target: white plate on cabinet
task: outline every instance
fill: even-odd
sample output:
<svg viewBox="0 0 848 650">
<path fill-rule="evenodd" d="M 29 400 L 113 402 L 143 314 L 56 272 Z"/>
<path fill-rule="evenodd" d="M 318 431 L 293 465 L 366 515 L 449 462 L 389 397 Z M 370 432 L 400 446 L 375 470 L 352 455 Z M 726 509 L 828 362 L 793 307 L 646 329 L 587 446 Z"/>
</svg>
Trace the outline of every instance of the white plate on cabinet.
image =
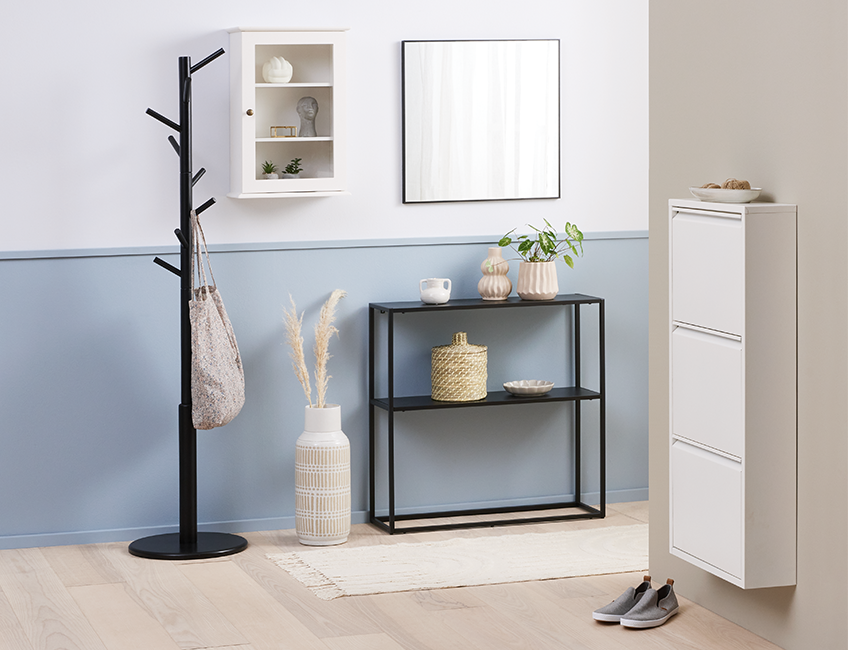
<svg viewBox="0 0 848 650">
<path fill-rule="evenodd" d="M 549 392 L 553 387 L 553 382 L 538 380 L 520 380 L 503 383 L 503 386 L 506 391 L 515 395 L 537 395 Z"/>
<path fill-rule="evenodd" d="M 762 188 L 740 189 L 726 189 L 708 188 L 690 187 L 689 190 L 698 200 L 727 203 L 747 203 L 756 199 L 761 194 Z"/>
</svg>

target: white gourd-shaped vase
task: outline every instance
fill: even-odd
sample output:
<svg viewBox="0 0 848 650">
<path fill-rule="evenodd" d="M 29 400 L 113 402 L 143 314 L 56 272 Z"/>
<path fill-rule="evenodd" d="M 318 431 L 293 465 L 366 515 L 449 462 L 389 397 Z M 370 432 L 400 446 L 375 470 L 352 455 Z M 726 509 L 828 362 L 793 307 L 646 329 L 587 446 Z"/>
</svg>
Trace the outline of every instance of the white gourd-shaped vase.
<svg viewBox="0 0 848 650">
<path fill-rule="evenodd" d="M 480 265 L 483 276 L 478 283 L 478 290 L 483 300 L 499 301 L 507 299 L 512 289 L 512 284 L 507 275 L 509 265 L 502 255 L 502 247 L 489 247 L 487 259 Z"/>
<path fill-rule="evenodd" d="M 320 546 L 340 544 L 348 540 L 351 517 L 350 462 L 350 446 L 348 438 L 341 429 L 340 405 L 328 404 L 322 408 L 307 406 L 305 412 L 305 429 L 297 440 L 296 447 L 295 487 L 296 501 L 296 530 L 300 544 Z"/>
<path fill-rule="evenodd" d="M 555 261 L 543 262 L 526 262 L 522 261 L 519 266 L 519 272 L 517 290 L 518 295 L 525 300 L 549 300 L 555 298 L 558 292 L 558 282 Z"/>
</svg>

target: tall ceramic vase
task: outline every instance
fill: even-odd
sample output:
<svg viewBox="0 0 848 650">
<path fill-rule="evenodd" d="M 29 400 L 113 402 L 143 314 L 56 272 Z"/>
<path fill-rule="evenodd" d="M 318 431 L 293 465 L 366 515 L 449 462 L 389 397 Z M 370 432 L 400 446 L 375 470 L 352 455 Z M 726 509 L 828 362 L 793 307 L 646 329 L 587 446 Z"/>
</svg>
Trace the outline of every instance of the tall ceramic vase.
<svg viewBox="0 0 848 650">
<path fill-rule="evenodd" d="M 478 290 L 483 300 L 499 301 L 507 299 L 512 289 L 512 282 L 506 277 L 510 266 L 507 261 L 503 259 L 501 247 L 489 247 L 487 259 L 481 264 L 482 278 L 478 283 Z"/>
<path fill-rule="evenodd" d="M 558 284 L 555 261 L 548 262 L 521 262 L 519 266 L 519 272 L 517 290 L 518 295 L 525 300 L 551 300 L 558 294 Z"/>
<path fill-rule="evenodd" d="M 341 430 L 340 405 L 327 405 L 323 408 L 307 406 L 305 412 L 305 429 L 296 442 L 296 530 L 300 544 L 322 546 L 344 543 L 349 536 L 351 515 L 350 480 L 350 447 L 348 438 Z"/>
</svg>

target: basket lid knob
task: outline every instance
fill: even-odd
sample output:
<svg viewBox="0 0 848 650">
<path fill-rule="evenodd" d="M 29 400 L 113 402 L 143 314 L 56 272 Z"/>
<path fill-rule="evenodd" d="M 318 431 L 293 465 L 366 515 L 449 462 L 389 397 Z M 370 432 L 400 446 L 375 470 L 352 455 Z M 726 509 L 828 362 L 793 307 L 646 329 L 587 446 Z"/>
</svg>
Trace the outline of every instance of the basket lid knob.
<svg viewBox="0 0 848 650">
<path fill-rule="evenodd" d="M 457 332 L 453 334 L 452 341 L 452 345 L 467 345 L 467 332 Z"/>
</svg>

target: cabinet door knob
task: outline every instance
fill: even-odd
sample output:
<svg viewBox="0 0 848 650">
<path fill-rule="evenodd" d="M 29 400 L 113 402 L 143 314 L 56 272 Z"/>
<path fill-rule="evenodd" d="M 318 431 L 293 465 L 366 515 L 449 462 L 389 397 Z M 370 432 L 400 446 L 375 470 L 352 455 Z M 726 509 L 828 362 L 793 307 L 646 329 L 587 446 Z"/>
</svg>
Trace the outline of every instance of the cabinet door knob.
<svg viewBox="0 0 848 650">
<path fill-rule="evenodd" d="M 249 116 L 253 116 L 254 112 L 253 109 L 248 109 L 246 112 L 247 115 Z"/>
</svg>

